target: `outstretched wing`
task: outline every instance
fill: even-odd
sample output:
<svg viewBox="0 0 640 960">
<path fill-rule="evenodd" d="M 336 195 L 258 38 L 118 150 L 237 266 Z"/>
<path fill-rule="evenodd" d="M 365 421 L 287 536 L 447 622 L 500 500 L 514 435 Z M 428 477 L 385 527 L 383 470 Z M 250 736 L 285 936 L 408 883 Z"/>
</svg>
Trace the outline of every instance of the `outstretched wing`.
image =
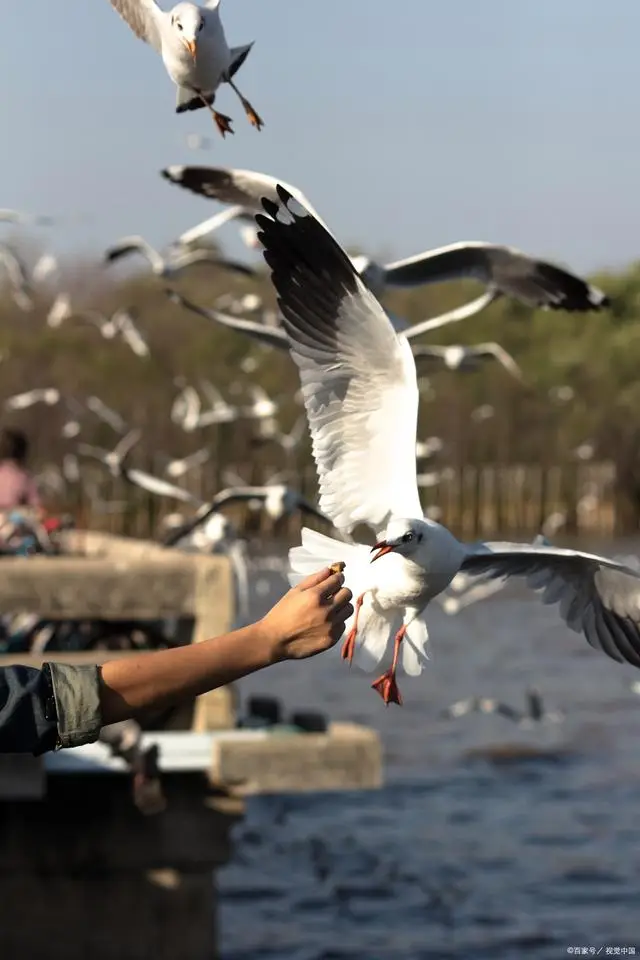
<svg viewBox="0 0 640 960">
<path fill-rule="evenodd" d="M 485 573 L 492 577 L 524 577 L 531 588 L 543 591 L 542 598 L 546 604 L 559 603 L 561 617 L 573 631 L 583 633 L 590 644 L 619 662 L 627 662 L 640 667 L 640 574 L 614 561 L 593 555 L 560 548 L 503 543 L 488 543 L 474 547 L 462 564 L 462 569 L 472 574 Z"/>
<path fill-rule="evenodd" d="M 518 250 L 506 246 L 474 241 L 458 243 L 425 252 L 414 257 L 386 265 L 385 270 L 385 283 L 390 286 L 410 287 L 467 277 L 476 279 L 529 306 L 572 311 L 600 310 L 610 304 L 604 293 L 581 278 L 553 264 L 532 258 Z"/>
<path fill-rule="evenodd" d="M 153 0 L 110 0 L 112 6 L 126 22 L 137 37 L 148 43 L 159 52 L 161 51 L 160 21 L 163 15 L 162 11 Z"/>
<path fill-rule="evenodd" d="M 266 198 L 279 203 L 277 188 L 279 184 L 320 222 L 326 226 L 303 193 L 296 187 L 262 172 L 240 169 L 189 165 L 189 166 L 174 165 L 161 171 L 161 175 L 172 183 L 199 195 L 227 204 L 239 205 L 254 213 L 262 213 L 262 199 Z"/>
<path fill-rule="evenodd" d="M 363 284 L 345 252 L 326 229 L 281 186 L 277 186 L 278 202 L 263 201 L 268 215 L 257 216 L 265 259 L 271 270 L 293 359 L 298 366 L 319 478 L 319 507 L 340 530 L 351 531 L 358 522 L 365 522 L 377 532 L 385 528 L 390 516 L 422 516 L 416 478 L 415 452 L 418 400 L 415 366 L 408 342 L 398 337 L 380 304 Z"/>
</svg>

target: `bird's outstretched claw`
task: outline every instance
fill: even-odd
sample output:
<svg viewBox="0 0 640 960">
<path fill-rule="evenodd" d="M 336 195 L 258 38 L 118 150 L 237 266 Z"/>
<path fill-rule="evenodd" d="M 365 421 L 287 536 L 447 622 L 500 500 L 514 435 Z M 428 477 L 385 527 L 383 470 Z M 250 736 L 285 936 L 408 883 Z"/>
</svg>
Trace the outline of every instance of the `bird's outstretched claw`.
<svg viewBox="0 0 640 960">
<path fill-rule="evenodd" d="M 387 706 L 392 702 L 402 706 L 402 698 L 395 677 L 395 671 L 391 669 L 382 674 L 371 686 L 378 692 Z"/>
<path fill-rule="evenodd" d="M 215 123 L 224 139 L 227 133 L 234 134 L 234 132 L 231 126 L 231 118 L 216 111 L 212 111 Z"/>
</svg>

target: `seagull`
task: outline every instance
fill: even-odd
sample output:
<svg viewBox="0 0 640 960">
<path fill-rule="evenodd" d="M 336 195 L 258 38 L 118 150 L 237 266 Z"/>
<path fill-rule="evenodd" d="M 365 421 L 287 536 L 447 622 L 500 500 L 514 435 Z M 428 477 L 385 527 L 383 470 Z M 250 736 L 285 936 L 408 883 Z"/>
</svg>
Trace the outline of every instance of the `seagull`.
<svg viewBox="0 0 640 960">
<path fill-rule="evenodd" d="M 454 371 L 473 371 L 478 370 L 484 360 L 496 360 L 516 379 L 522 382 L 523 378 L 522 371 L 511 355 L 496 342 L 488 342 L 469 346 L 455 345 L 440 346 L 432 345 L 427 346 L 417 345 L 412 347 L 414 359 L 422 364 L 430 364 L 434 366 L 444 365 L 448 369 Z"/>
<path fill-rule="evenodd" d="M 98 460 L 106 466 L 114 477 L 121 477 L 127 482 L 155 495 L 175 498 L 183 502 L 202 507 L 202 502 L 185 490 L 164 480 L 139 469 L 126 467 L 125 462 L 127 457 L 140 438 L 141 434 L 139 430 L 133 430 L 120 440 L 114 449 L 110 451 L 84 444 L 78 444 L 78 451 L 81 455 L 91 457 Z"/>
<path fill-rule="evenodd" d="M 202 390 L 211 405 L 209 409 L 198 415 L 197 424 L 198 427 L 202 427 L 233 422 L 240 418 L 240 412 L 237 407 L 232 406 L 225 401 L 220 393 L 210 381 L 204 379 L 200 381 Z"/>
<path fill-rule="evenodd" d="M 78 451 L 81 455 L 97 459 L 104 463 L 110 470 L 114 476 L 120 475 L 120 467 L 125 458 L 139 441 L 142 433 L 136 429 L 134 429 L 121 438 L 113 449 L 114 450 L 108 451 L 92 445 L 82 443 L 78 445 Z"/>
<path fill-rule="evenodd" d="M 36 284 L 40 284 L 44 283 L 52 277 L 59 275 L 60 271 L 60 267 L 57 258 L 52 253 L 44 253 L 38 259 L 32 271 L 32 279 Z"/>
<path fill-rule="evenodd" d="M 425 440 L 416 442 L 416 460 L 425 460 L 433 458 L 444 449 L 444 442 L 440 437 L 432 436 Z"/>
<path fill-rule="evenodd" d="M 393 635 L 392 664 L 372 685 L 386 702 L 402 703 L 395 675 L 400 661 L 406 673 L 418 676 L 426 663 L 427 628 L 423 614 L 429 602 L 449 585 L 459 571 L 494 577 L 524 576 L 533 588 L 542 589 L 545 602 L 561 602 L 560 613 L 567 625 L 615 660 L 640 666 L 640 575 L 617 562 L 591 554 L 539 544 L 488 543 L 462 544 L 442 525 L 423 516 L 416 479 L 415 454 L 418 400 L 415 363 L 408 341 L 396 333 L 380 304 L 358 275 L 347 255 L 328 231 L 283 188 L 278 188 L 278 203 L 265 199 L 265 214 L 256 216 L 264 253 L 278 297 L 293 360 L 298 365 L 319 480 L 319 507 L 342 533 L 349 534 L 358 523 L 367 524 L 377 536 L 374 546 L 341 542 L 303 528 L 302 545 L 291 550 L 289 579 L 292 586 L 323 564 L 329 566 L 339 558 L 346 564 L 346 581 L 355 599 L 354 613 L 347 622 L 342 658 L 372 670 L 383 660 Z"/>
<path fill-rule="evenodd" d="M 252 277 L 256 274 L 249 265 L 219 255 L 215 250 L 203 248 L 187 249 L 182 250 L 167 260 L 142 237 L 137 235 L 122 238 L 107 250 L 104 255 L 104 263 L 111 264 L 134 253 L 138 253 L 146 257 L 155 275 L 166 279 L 175 276 L 190 266 L 203 263 Z"/>
<path fill-rule="evenodd" d="M 179 479 L 183 477 L 190 471 L 207 462 L 210 456 L 210 451 L 206 448 L 202 448 L 181 459 L 174 459 L 169 462 L 165 468 L 165 472 L 171 479 Z"/>
<path fill-rule="evenodd" d="M 46 322 L 49 327 L 53 329 L 59 328 L 63 322 L 71 318 L 74 314 L 70 297 L 68 293 L 64 292 L 58 293 L 49 310 L 46 318 Z"/>
<path fill-rule="evenodd" d="M 564 714 L 560 712 L 546 711 L 541 694 L 537 688 L 531 686 L 526 693 L 526 706 L 524 711 L 518 710 L 506 704 L 491 698 L 474 698 L 458 701 L 452 704 L 443 712 L 443 716 L 449 718 L 457 718 L 468 715 L 473 712 L 498 715 L 517 723 L 520 727 L 530 728 L 537 723 L 556 723 L 564 720 Z"/>
<path fill-rule="evenodd" d="M 116 323 L 117 331 L 123 340 L 136 356 L 143 358 L 147 358 L 150 354 L 149 348 L 145 338 L 136 323 L 138 318 L 137 313 L 133 308 L 129 310 L 119 310 L 112 318 L 112 322 Z"/>
<path fill-rule="evenodd" d="M 350 259 L 364 282 L 378 299 L 390 287 L 410 287 L 462 278 L 476 278 L 489 288 L 486 294 L 452 313 L 452 320 L 462 319 L 483 309 L 501 296 L 509 296 L 529 306 L 574 311 L 601 310 L 611 304 L 604 293 L 581 278 L 555 265 L 533 258 L 512 247 L 473 241 L 465 241 L 430 250 L 411 258 L 382 265 L 361 254 Z M 328 230 L 327 226 L 300 190 L 283 181 L 256 171 L 216 167 L 175 165 L 164 169 L 161 174 L 165 179 L 194 193 L 228 204 L 243 205 L 247 211 L 262 212 L 262 198 L 278 203 L 277 186 L 281 186 Z M 450 321 L 439 318 L 441 326 Z M 458 316 L 459 310 L 470 311 Z"/>
<path fill-rule="evenodd" d="M 255 419 L 273 419 L 278 411 L 278 404 L 269 397 L 264 389 L 256 384 L 249 384 L 248 389 L 251 395 L 251 404 L 242 408 L 243 415 Z"/>
<path fill-rule="evenodd" d="M 235 502 L 250 501 L 259 501 L 267 514 L 273 521 L 277 521 L 298 511 L 302 513 L 331 524 L 331 520 L 300 493 L 282 484 L 273 484 L 262 486 L 249 486 L 233 488 L 221 491 L 214 499 L 218 510 Z"/>
<path fill-rule="evenodd" d="M 11 294 L 14 301 L 21 310 L 28 312 L 34 309 L 33 294 L 27 276 L 27 272 L 23 263 L 14 252 L 7 246 L 3 244 L 0 247 L 0 266 L 4 268 L 9 281 Z"/>
<path fill-rule="evenodd" d="M 93 395 L 86 399 L 85 403 L 87 408 L 97 417 L 113 429 L 115 433 L 125 434 L 127 430 L 127 425 L 125 420 L 116 411 L 111 408 L 98 397 Z"/>
<path fill-rule="evenodd" d="M 219 14 L 220 0 L 208 0 L 202 7 L 190 2 L 180 2 L 169 12 L 163 12 L 154 0 L 110 0 L 112 6 L 129 25 L 137 37 L 150 44 L 162 57 L 167 72 L 178 88 L 176 112 L 180 113 L 208 107 L 222 136 L 233 132 L 230 118 L 212 109 L 216 92 L 221 83 L 228 83 L 240 99 L 250 123 L 260 131 L 264 123 L 251 104 L 240 92 L 233 79 L 251 51 L 253 43 L 233 48 L 228 47 L 222 23 Z"/>
<path fill-rule="evenodd" d="M 201 408 L 201 399 L 194 387 L 187 384 L 176 398 L 172 406 L 170 415 L 173 422 L 177 425 L 181 426 L 185 432 L 193 432 L 198 426 Z"/>
<path fill-rule="evenodd" d="M 60 401 L 61 397 L 60 392 L 54 388 L 36 388 L 32 390 L 11 396 L 4 403 L 5 408 L 9 410 L 25 410 L 39 403 L 43 403 L 47 406 L 54 406 Z"/>
</svg>

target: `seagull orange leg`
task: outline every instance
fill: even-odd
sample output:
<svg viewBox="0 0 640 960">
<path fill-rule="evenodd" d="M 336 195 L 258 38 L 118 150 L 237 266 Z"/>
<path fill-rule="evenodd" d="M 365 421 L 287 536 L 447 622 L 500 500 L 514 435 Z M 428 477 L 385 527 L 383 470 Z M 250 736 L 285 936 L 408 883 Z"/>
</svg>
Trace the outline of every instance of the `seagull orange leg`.
<svg viewBox="0 0 640 960">
<path fill-rule="evenodd" d="M 251 124 L 259 131 L 265 124 L 251 104 L 241 93 L 231 79 L 227 81 L 240 100 L 247 116 Z"/>
<path fill-rule="evenodd" d="M 401 643 L 405 635 L 407 627 L 404 624 L 397 632 L 394 639 L 394 650 L 392 664 L 389 670 L 380 676 L 371 686 L 377 691 L 383 699 L 386 705 L 392 702 L 402 706 L 402 698 L 396 680 L 396 672 L 399 653 Z"/>
<path fill-rule="evenodd" d="M 342 659 L 348 660 L 351 665 L 355 650 L 355 642 L 357 634 L 358 621 L 359 613 L 363 603 L 366 592 L 361 594 L 356 600 L 353 626 L 345 640 L 341 652 Z"/>
</svg>

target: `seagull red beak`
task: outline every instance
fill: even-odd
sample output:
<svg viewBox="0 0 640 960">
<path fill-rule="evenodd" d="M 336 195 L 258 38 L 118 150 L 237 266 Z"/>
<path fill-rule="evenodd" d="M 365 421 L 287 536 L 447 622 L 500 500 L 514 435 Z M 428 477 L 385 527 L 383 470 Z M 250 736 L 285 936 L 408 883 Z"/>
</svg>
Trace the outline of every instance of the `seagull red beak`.
<svg viewBox="0 0 640 960">
<path fill-rule="evenodd" d="M 190 41 L 184 40 L 185 44 L 191 55 L 194 61 L 196 60 L 197 50 L 195 41 Z"/>
<path fill-rule="evenodd" d="M 373 562 L 383 556 L 393 551 L 395 547 L 384 541 L 380 541 L 371 548 L 371 552 L 377 551 L 377 553 L 372 557 L 371 562 Z"/>
</svg>

